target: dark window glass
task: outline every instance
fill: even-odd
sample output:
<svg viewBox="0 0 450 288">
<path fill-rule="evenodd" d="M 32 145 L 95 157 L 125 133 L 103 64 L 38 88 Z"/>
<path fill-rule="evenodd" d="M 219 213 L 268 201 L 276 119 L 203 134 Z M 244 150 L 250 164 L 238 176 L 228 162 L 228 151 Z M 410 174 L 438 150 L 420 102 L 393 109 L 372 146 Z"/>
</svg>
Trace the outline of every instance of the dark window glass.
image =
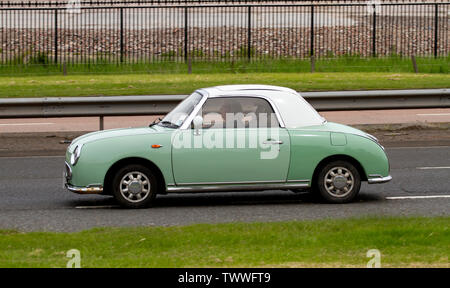
<svg viewBox="0 0 450 288">
<path fill-rule="evenodd" d="M 211 98 L 206 101 L 199 114 L 203 117 L 203 128 L 254 128 L 275 127 L 279 127 L 278 121 L 270 103 L 266 99 L 255 97 L 220 97 L 216 98 Z"/>
</svg>

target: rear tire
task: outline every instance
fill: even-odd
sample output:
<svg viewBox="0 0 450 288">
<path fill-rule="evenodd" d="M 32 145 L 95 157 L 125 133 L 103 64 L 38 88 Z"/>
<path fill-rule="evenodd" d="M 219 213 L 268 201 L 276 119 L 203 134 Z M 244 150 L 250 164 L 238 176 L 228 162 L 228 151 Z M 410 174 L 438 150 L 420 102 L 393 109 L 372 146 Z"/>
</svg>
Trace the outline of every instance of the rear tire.
<svg viewBox="0 0 450 288">
<path fill-rule="evenodd" d="M 113 179 L 112 186 L 113 195 L 118 203 L 123 207 L 128 208 L 143 208 L 150 207 L 153 203 L 157 193 L 157 179 L 151 170 L 144 166 L 136 164 L 128 165 L 118 170 Z"/>
<path fill-rule="evenodd" d="M 361 178 L 357 169 L 350 163 L 346 161 L 339 160 L 331 162 L 322 167 L 318 175 L 314 184 L 314 192 L 326 202 L 331 203 L 347 203 L 353 201 L 359 192 L 361 184 Z"/>
</svg>

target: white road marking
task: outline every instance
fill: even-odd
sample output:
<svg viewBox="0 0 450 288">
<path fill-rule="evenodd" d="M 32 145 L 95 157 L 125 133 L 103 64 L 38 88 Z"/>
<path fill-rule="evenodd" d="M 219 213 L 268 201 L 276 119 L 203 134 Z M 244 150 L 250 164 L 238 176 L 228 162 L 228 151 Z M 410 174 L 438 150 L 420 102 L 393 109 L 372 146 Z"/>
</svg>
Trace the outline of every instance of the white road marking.
<svg viewBox="0 0 450 288">
<path fill-rule="evenodd" d="M 0 124 L 0 126 L 28 126 L 45 125 L 53 125 L 56 123 L 45 122 L 41 122 L 43 123 L 12 123 Z"/>
<path fill-rule="evenodd" d="M 424 114 L 415 114 L 418 116 L 450 116 L 450 113 L 426 113 Z"/>
<path fill-rule="evenodd" d="M 444 198 L 450 198 L 450 195 L 429 195 L 425 196 L 402 196 L 386 197 L 387 200 L 397 200 L 414 199 L 427 199 Z"/>
<path fill-rule="evenodd" d="M 75 209 L 104 209 L 117 208 L 121 206 L 116 205 L 106 205 L 104 206 L 76 206 Z"/>
<path fill-rule="evenodd" d="M 439 169 L 450 169 L 450 166 L 442 166 L 440 167 L 416 167 L 416 169 L 423 170 Z"/>
</svg>

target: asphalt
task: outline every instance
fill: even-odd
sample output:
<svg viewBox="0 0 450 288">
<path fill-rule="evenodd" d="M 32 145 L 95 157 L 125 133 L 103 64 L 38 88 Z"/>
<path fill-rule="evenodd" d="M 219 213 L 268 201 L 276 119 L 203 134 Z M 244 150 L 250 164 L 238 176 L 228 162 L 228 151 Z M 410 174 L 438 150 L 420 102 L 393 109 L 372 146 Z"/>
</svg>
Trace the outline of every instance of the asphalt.
<svg viewBox="0 0 450 288">
<path fill-rule="evenodd" d="M 281 191 L 170 195 L 157 197 L 154 208 L 139 210 L 129 210 L 118 208 L 111 197 L 92 195 L 75 195 L 62 188 L 63 157 L 0 157 L 0 229 L 14 229 L 22 231 L 79 231 L 95 227 L 114 226 L 164 226 L 242 221 L 249 222 L 275 221 L 393 215 L 414 216 L 448 216 L 450 212 L 450 146 L 438 146 L 436 147 L 399 147 L 387 149 L 391 165 L 391 174 L 395 179 L 389 183 L 377 185 L 363 184 L 359 197 L 354 203 L 336 205 L 316 203 L 310 195 Z M 389 198 L 392 197 L 416 197 L 418 196 L 438 196 L 434 198 Z"/>
</svg>

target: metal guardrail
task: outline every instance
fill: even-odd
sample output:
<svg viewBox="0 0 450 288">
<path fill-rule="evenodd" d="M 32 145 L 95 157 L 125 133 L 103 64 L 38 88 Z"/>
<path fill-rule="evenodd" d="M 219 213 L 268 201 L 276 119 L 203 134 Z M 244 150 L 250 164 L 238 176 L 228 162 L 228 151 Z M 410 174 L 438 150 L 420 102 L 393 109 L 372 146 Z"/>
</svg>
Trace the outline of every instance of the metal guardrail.
<svg viewBox="0 0 450 288">
<path fill-rule="evenodd" d="M 306 92 L 301 94 L 316 110 L 357 110 L 378 109 L 433 108 L 443 108 L 450 107 L 450 89 L 446 88 L 444 89 L 431 89 L 409 90 L 383 90 L 361 91 L 318 92 Z"/>
<path fill-rule="evenodd" d="M 120 116 L 143 115 L 163 115 L 169 112 L 188 95 L 152 95 L 150 96 L 121 96 L 99 97 L 61 97 L 39 98 L 30 98 L 0 99 L 0 118 L 36 118 L 59 117 L 77 117 L 100 116 Z"/>
<path fill-rule="evenodd" d="M 84 117 L 91 116 L 100 117 L 100 129 L 103 129 L 103 116 L 112 116 L 153 115 L 164 115 L 174 108 L 181 101 L 188 95 L 149 95 L 147 96 L 121 96 L 99 97 L 74 97 L 30 98 L 0 99 L 0 118 L 36 118 L 59 117 Z M 306 92 L 301 94 L 314 108 L 320 111 L 343 110 L 386 109 L 415 108 L 439 108 L 450 107 L 450 89 L 426 89 L 422 90 L 392 90 L 358 91 L 318 92 Z"/>
</svg>

